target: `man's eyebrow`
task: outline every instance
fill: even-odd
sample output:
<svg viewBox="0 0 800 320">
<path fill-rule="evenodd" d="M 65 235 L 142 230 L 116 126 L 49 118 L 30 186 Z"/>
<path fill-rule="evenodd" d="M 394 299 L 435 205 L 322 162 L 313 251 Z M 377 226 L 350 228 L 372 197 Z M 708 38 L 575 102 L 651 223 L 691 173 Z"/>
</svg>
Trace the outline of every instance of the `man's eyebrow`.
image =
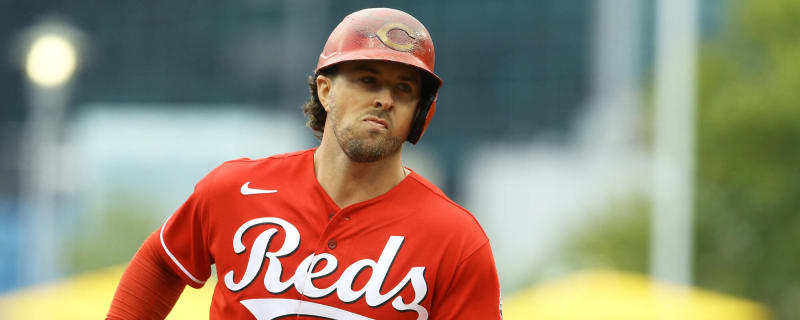
<svg viewBox="0 0 800 320">
<path fill-rule="evenodd" d="M 376 74 L 380 73 L 375 69 L 366 65 L 359 65 L 355 67 L 354 70 L 359 71 L 364 71 L 375 74 Z"/>
<path fill-rule="evenodd" d="M 362 71 L 367 72 L 373 74 L 379 74 L 380 72 L 376 69 L 367 65 L 359 65 L 353 68 L 353 70 L 358 71 Z M 411 82 L 419 82 L 420 80 L 416 77 L 410 74 L 404 74 L 399 76 L 400 80 Z"/>
<path fill-rule="evenodd" d="M 416 77 L 410 76 L 412 75 L 401 75 L 400 78 L 401 80 L 411 82 L 413 83 L 420 82 L 420 79 Z"/>
</svg>

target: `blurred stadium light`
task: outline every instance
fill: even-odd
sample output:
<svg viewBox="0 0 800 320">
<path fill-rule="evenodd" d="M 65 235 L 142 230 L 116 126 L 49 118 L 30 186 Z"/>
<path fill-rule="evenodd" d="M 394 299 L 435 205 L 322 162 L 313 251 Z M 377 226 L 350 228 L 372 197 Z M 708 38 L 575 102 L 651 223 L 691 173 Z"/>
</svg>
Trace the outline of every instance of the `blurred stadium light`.
<svg viewBox="0 0 800 320">
<path fill-rule="evenodd" d="M 46 87 L 62 85 L 70 80 L 77 67 L 77 51 L 73 43 L 64 37 L 57 34 L 44 34 L 37 38 L 31 46 L 25 66 L 26 72 L 31 81 L 37 85 Z"/>
<path fill-rule="evenodd" d="M 71 96 L 72 87 L 70 82 L 78 68 L 86 42 L 84 34 L 65 20 L 56 16 L 46 16 L 34 25 L 20 32 L 14 44 L 18 60 L 28 79 L 28 99 L 30 119 L 26 124 L 23 139 L 24 148 L 21 155 L 23 165 L 22 194 L 23 225 L 29 231 L 24 233 L 27 238 L 22 243 L 26 246 L 22 281 L 31 282 L 53 279 L 59 275 L 60 267 L 56 221 L 58 208 L 56 184 L 63 168 L 60 166 L 62 121 Z M 21 59 L 22 51 L 26 55 Z"/>
</svg>

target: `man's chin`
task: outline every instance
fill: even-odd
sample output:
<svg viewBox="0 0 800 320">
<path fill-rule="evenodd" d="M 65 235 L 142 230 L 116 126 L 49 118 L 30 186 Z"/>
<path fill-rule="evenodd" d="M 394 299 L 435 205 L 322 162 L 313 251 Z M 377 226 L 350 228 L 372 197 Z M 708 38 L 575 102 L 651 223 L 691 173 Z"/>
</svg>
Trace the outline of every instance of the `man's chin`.
<svg viewBox="0 0 800 320">
<path fill-rule="evenodd" d="M 396 142 L 390 142 L 386 139 L 366 138 L 364 139 L 353 139 L 340 145 L 345 153 L 352 161 L 365 163 L 368 162 L 375 162 L 383 159 L 399 151 L 400 147 L 395 147 Z"/>
</svg>

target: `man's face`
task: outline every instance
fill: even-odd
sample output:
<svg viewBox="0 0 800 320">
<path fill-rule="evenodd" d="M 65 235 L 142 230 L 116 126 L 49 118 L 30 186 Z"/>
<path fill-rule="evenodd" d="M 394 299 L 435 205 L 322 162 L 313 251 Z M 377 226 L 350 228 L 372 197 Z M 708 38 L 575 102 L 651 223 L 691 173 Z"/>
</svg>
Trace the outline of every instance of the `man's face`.
<svg viewBox="0 0 800 320">
<path fill-rule="evenodd" d="M 410 130 L 411 122 L 420 99 L 421 83 L 420 71 L 415 68 L 398 63 L 381 61 L 353 61 L 340 64 L 336 75 L 332 79 L 320 76 L 317 81 L 321 101 L 328 113 L 325 133 L 332 131 L 339 145 L 351 160 L 358 162 L 372 162 L 382 159 L 399 151 Z"/>
</svg>

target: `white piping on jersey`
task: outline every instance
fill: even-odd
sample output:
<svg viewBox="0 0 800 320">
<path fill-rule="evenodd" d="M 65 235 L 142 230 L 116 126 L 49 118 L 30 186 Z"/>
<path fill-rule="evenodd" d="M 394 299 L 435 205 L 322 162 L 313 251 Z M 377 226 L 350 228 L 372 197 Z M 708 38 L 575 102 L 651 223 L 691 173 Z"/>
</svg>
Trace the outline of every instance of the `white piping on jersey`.
<svg viewBox="0 0 800 320">
<path fill-rule="evenodd" d="M 192 275 L 177 259 L 169 250 L 166 245 L 163 236 L 164 229 L 172 216 L 170 216 L 165 222 L 162 226 L 160 233 L 160 239 L 162 246 L 167 254 L 172 260 L 180 269 L 188 277 L 193 281 L 201 285 L 205 283 L 205 281 L 202 281 Z"/>
</svg>

